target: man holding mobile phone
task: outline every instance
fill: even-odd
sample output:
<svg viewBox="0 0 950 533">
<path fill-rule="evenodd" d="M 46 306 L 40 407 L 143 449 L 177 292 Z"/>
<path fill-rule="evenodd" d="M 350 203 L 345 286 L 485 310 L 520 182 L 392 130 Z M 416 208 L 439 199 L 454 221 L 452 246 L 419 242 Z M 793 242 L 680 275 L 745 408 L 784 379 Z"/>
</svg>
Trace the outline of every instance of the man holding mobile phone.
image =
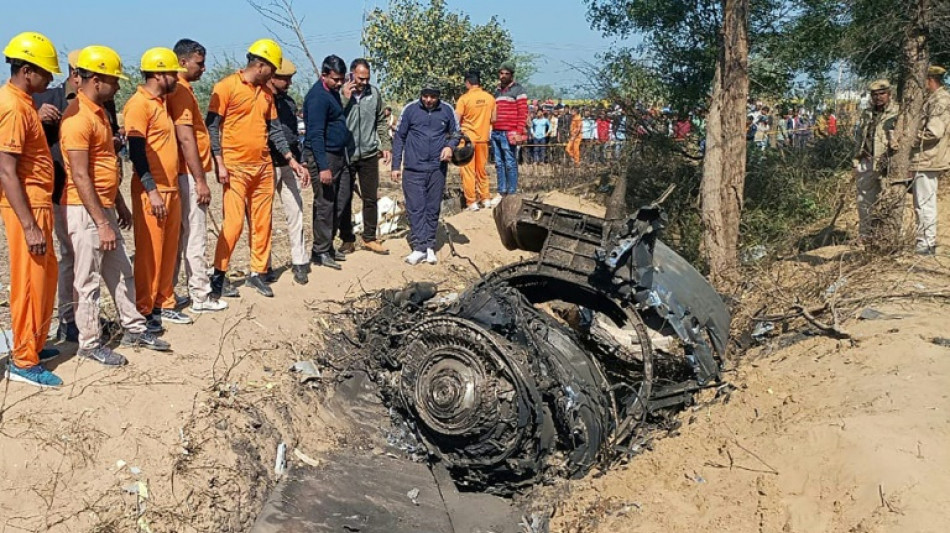
<svg viewBox="0 0 950 533">
<path fill-rule="evenodd" d="M 363 248 L 381 255 L 386 255 L 390 252 L 377 240 L 379 169 L 379 160 L 388 165 L 391 160 L 391 141 L 387 133 L 388 126 L 383 98 L 378 89 L 370 84 L 371 73 L 369 64 L 363 57 L 352 61 L 348 81 L 342 89 L 345 120 L 352 142 L 347 145 L 347 158 L 350 175 L 358 177 L 359 190 L 362 201 L 363 230 L 362 234 Z M 346 200 L 340 222 L 340 237 L 343 242 L 340 251 L 346 254 L 356 251 L 356 237 L 353 232 L 352 213 L 352 188 Z"/>
</svg>

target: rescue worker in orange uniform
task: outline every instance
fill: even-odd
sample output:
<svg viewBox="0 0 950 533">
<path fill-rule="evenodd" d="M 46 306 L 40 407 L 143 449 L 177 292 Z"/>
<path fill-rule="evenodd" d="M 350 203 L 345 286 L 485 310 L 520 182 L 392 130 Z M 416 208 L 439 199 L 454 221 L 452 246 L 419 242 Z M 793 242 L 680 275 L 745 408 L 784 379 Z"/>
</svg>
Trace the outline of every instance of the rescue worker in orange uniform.
<svg viewBox="0 0 950 533">
<path fill-rule="evenodd" d="M 573 117 L 570 124 L 570 135 L 566 151 L 573 160 L 575 165 L 580 165 L 581 153 L 580 147 L 582 139 L 583 127 L 583 120 L 580 109 L 575 109 Z"/>
<path fill-rule="evenodd" d="M 55 75 L 60 73 L 56 47 L 42 34 L 26 31 L 14 37 L 2 52 L 10 66 L 10 78 L 0 90 L 0 216 L 6 229 L 10 258 L 10 311 L 13 323 L 13 344 L 6 374 L 8 379 L 42 387 L 57 387 L 63 384 L 63 380 L 42 366 L 44 361 L 59 354 L 57 350 L 43 350 L 53 314 L 58 268 L 53 246 L 53 157 L 47 144 L 42 121 L 33 106 L 33 95 L 46 90 Z"/>
<path fill-rule="evenodd" d="M 465 74 L 465 84 L 468 91 L 458 99 L 456 110 L 461 130 L 474 143 L 474 156 L 472 161 L 460 168 L 461 180 L 468 210 L 477 211 L 481 207 L 490 207 L 490 188 L 486 167 L 488 159 L 488 146 L 495 109 L 495 99 L 491 94 L 481 88 L 480 72 L 470 71 Z"/>
<path fill-rule="evenodd" d="M 231 257 L 243 230 L 245 216 L 249 216 L 251 255 L 251 273 L 246 283 L 266 297 L 273 297 L 273 292 L 265 281 L 271 250 L 272 214 L 275 189 L 274 174 L 268 141 L 283 155 L 288 165 L 301 180 L 309 180 L 309 173 L 294 157 L 279 121 L 274 96 L 267 83 L 282 64 L 282 50 L 277 43 L 269 39 L 260 39 L 248 48 L 246 67 L 220 81 L 214 87 L 206 119 L 219 182 L 224 185 L 223 203 L 224 216 L 214 258 L 214 272 L 211 279 L 212 297 L 219 298 L 225 288 L 227 271 Z"/>
<path fill-rule="evenodd" d="M 169 350 L 169 344 L 148 332 L 145 317 L 136 310 L 133 271 L 120 230 L 131 228 L 133 216 L 118 191 L 120 179 L 119 164 L 106 105 L 119 89 L 119 79 L 127 79 L 123 74 L 121 59 L 115 51 L 105 46 L 89 46 L 80 51 L 75 66 L 79 81 L 79 90 L 65 111 L 59 130 L 59 145 L 64 155 L 65 186 L 62 201 L 70 248 L 73 252 L 73 276 L 77 302 L 75 313 L 79 346 L 77 356 L 93 360 L 107 366 L 120 366 L 128 363 L 125 357 L 113 351 L 102 339 L 100 324 L 100 288 L 103 281 L 111 294 L 124 331 L 122 346 L 141 346 L 160 351 Z"/>
<path fill-rule="evenodd" d="M 191 318 L 175 309 L 174 278 L 181 227 L 181 202 L 178 186 L 178 147 L 174 124 L 167 110 L 167 97 L 177 88 L 178 72 L 182 71 L 177 56 L 171 49 L 159 47 L 147 50 L 142 56 L 140 68 L 145 81 L 128 101 L 123 112 L 130 157 L 135 175 L 132 185 L 135 251 L 134 271 L 137 310 L 147 318 L 150 332 L 161 331 L 165 322 L 191 324 Z"/>
<path fill-rule="evenodd" d="M 8 379 L 43 387 L 62 386 L 62 380 L 43 366 L 42 360 L 59 354 L 51 350 L 41 353 L 49 331 L 56 293 L 58 266 L 52 239 L 53 224 L 52 199 L 54 184 L 54 167 L 41 120 L 33 104 L 32 95 L 46 90 L 54 75 L 60 73 L 57 51 L 52 43 L 40 33 L 24 32 L 13 38 L 3 51 L 11 70 L 10 80 L 0 89 L 0 212 L 5 228 L 9 251 L 10 287 L 10 305 L 13 333 L 11 359 L 6 371 Z"/>
<path fill-rule="evenodd" d="M 189 39 L 181 39 L 176 43 L 174 50 L 184 71 L 180 73 L 176 90 L 168 96 L 168 109 L 174 122 L 179 148 L 179 191 L 182 201 L 182 220 L 179 247 L 179 258 L 176 262 L 175 284 L 178 279 L 178 272 L 183 263 L 189 289 L 189 297 L 178 303 L 175 307 L 182 307 L 190 299 L 192 313 L 203 313 L 221 311 L 228 307 L 227 302 L 212 297 L 206 257 L 207 239 L 207 211 L 211 196 L 208 180 L 212 175 L 213 167 L 209 136 L 198 102 L 191 84 L 199 80 L 205 70 L 206 49 L 201 44 Z"/>
</svg>

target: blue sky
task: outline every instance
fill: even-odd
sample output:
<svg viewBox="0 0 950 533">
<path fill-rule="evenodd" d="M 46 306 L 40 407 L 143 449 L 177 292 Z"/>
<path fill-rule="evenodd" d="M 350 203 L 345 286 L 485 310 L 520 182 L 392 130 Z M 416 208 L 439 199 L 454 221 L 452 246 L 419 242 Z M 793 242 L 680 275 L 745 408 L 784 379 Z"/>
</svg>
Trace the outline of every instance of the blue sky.
<svg viewBox="0 0 950 533">
<path fill-rule="evenodd" d="M 246 47 L 257 38 L 270 36 L 256 12 L 243 0 L 162 0 L 156 3 L 124 0 L 89 0 L 82 2 L 59 0 L 48 0 L 32 6 L 5 10 L 0 19 L 0 41 L 5 42 L 20 31 L 38 31 L 47 35 L 62 52 L 92 44 L 101 44 L 114 47 L 128 64 L 136 64 L 142 52 L 153 46 L 171 46 L 179 37 L 196 39 L 207 47 L 212 62 L 227 56 L 242 57 Z M 448 0 L 449 9 L 466 11 L 478 25 L 497 14 L 512 34 L 517 51 L 539 54 L 538 71 L 532 82 L 572 88 L 583 80 L 570 66 L 594 60 L 595 56 L 609 48 L 610 42 L 591 29 L 586 18 L 586 9 L 583 0 L 488 0 L 468 1 Z M 330 2 L 323 0 L 295 0 L 295 9 L 304 19 L 304 27 L 312 52 L 318 60 L 333 52 L 348 61 L 363 54 L 360 43 L 363 9 L 370 10 L 376 5 L 386 7 L 387 0 L 358 0 Z M 299 65 L 302 58 L 292 55 Z M 10 4 L 19 0 L 4 0 Z"/>
</svg>

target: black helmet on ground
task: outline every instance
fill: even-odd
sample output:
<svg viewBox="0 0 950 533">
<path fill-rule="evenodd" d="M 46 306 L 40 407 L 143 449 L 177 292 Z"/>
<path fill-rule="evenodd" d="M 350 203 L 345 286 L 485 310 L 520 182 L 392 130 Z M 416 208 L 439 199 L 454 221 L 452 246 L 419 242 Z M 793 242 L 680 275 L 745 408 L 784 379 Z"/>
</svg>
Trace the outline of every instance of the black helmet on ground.
<svg viewBox="0 0 950 533">
<path fill-rule="evenodd" d="M 451 160 L 452 163 L 457 166 L 465 166 L 474 158 L 474 145 L 468 136 L 464 134 L 459 135 L 461 141 L 457 147 L 453 149 Z"/>
</svg>

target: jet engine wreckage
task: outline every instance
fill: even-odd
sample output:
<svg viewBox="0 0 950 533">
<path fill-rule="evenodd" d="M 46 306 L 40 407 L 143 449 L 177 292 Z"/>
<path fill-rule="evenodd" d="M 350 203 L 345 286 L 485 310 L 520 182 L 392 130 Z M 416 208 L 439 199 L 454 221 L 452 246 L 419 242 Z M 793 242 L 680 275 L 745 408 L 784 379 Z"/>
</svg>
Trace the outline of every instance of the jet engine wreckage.
<svg viewBox="0 0 950 533">
<path fill-rule="evenodd" d="M 652 416 L 687 405 L 697 390 L 720 382 L 720 365 L 727 346 L 730 316 L 719 295 L 691 265 L 659 240 L 667 218 L 657 203 L 640 209 L 626 219 L 614 221 L 511 196 L 494 210 L 496 226 L 505 247 L 538 253 L 536 257 L 492 271 L 452 301 L 436 298 L 437 287 L 423 283 L 384 293 L 378 312 L 357 327 L 362 352 L 380 364 L 376 378 L 389 411 L 422 442 L 429 458 L 443 464 L 461 489 L 508 495 L 556 476 L 577 478 L 635 448 L 635 441 Z"/>
</svg>

